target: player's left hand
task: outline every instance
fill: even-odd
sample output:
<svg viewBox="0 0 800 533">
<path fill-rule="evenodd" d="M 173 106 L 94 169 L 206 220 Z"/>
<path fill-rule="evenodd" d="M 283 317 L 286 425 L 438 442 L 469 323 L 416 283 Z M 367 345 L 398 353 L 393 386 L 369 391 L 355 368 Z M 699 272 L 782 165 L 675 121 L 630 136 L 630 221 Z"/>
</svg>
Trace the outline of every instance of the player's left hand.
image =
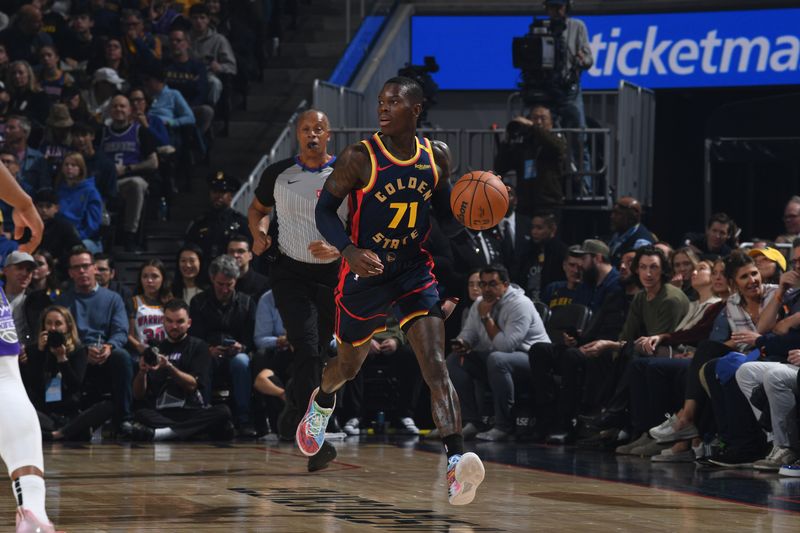
<svg viewBox="0 0 800 533">
<path fill-rule="evenodd" d="M 14 235 L 14 240 L 22 240 L 25 228 L 29 228 L 31 233 L 30 240 L 26 243 L 20 245 L 18 250 L 31 254 L 37 249 L 41 241 L 44 225 L 32 201 L 29 205 L 21 209 L 14 209 L 12 215 L 15 226 Z"/>
<path fill-rule="evenodd" d="M 330 260 L 339 258 L 341 254 L 339 252 L 335 247 L 322 240 L 316 240 L 309 243 L 308 248 L 309 252 L 317 259 L 322 260 Z"/>
</svg>

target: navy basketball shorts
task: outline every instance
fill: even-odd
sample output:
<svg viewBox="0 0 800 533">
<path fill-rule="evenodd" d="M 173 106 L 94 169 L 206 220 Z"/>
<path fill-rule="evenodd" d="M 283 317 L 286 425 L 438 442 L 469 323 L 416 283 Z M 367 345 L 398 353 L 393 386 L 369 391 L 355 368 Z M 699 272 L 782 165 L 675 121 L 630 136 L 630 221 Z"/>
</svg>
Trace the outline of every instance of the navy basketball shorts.
<svg viewBox="0 0 800 533">
<path fill-rule="evenodd" d="M 349 268 L 346 262 L 342 263 L 339 282 L 335 294 L 336 307 L 335 330 L 337 341 L 359 346 L 370 341 L 373 335 L 386 330 L 386 319 L 391 312 L 402 326 L 408 321 L 420 316 L 425 316 L 439 301 L 437 282 L 432 272 L 433 262 L 430 256 L 422 255 L 417 258 L 403 261 L 389 262 L 384 261 L 384 271 L 381 275 L 365 278 L 357 277 Z"/>
</svg>

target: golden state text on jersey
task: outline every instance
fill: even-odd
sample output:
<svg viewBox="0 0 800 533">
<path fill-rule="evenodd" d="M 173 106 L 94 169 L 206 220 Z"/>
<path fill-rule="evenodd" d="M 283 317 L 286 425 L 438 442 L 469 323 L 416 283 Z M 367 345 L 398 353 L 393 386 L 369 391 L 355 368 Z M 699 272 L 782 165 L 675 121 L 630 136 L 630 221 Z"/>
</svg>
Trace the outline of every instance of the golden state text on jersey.
<svg viewBox="0 0 800 533">
<path fill-rule="evenodd" d="M 357 247 L 382 252 L 402 252 L 417 249 L 426 238 L 429 231 L 430 202 L 439 178 L 430 141 L 420 136 L 415 137 L 416 152 L 409 160 L 401 160 L 392 155 L 382 142 L 380 133 L 376 133 L 370 139 L 362 140 L 369 154 L 371 165 L 371 171 L 368 183 L 362 188 L 354 191 L 350 198 L 351 236 Z"/>
</svg>

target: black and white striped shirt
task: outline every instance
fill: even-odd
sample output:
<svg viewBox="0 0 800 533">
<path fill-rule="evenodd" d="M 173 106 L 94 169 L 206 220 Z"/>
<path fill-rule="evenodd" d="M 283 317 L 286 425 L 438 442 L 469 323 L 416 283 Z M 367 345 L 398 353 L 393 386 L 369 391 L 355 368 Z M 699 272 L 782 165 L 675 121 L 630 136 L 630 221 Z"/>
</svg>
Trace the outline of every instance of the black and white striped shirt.
<svg viewBox="0 0 800 533">
<path fill-rule="evenodd" d="M 278 244 L 280 252 L 300 262 L 320 264 L 333 262 L 316 259 L 308 250 L 309 243 L 316 240 L 325 240 L 316 227 L 315 214 L 315 207 L 325 181 L 333 170 L 335 156 L 321 167 L 312 169 L 304 166 L 296 156 L 274 163 L 266 169 L 254 194 L 261 204 L 270 207 L 274 207 L 279 226 Z M 343 201 L 338 210 L 339 219 L 345 225 L 348 212 L 347 202 Z"/>
</svg>

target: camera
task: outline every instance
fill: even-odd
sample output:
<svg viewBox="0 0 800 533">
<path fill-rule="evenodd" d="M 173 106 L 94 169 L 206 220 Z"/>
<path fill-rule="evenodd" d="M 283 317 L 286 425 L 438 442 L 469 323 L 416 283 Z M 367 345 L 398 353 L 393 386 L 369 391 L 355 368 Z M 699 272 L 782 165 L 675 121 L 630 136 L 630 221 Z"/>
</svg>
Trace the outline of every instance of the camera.
<svg viewBox="0 0 800 533">
<path fill-rule="evenodd" d="M 408 63 L 402 68 L 398 70 L 398 75 L 410 78 L 417 82 L 422 87 L 424 98 L 423 108 L 418 120 L 418 127 L 427 123 L 427 113 L 429 108 L 436 104 L 435 97 L 439 89 L 438 85 L 433 79 L 431 74 L 439 71 L 439 67 L 434 56 L 425 56 L 423 60 L 424 65 L 413 65 Z"/>
<path fill-rule="evenodd" d="M 47 340 L 46 347 L 50 349 L 58 348 L 64 345 L 66 340 L 64 334 L 58 331 L 50 331 L 47 336 Z"/>
<path fill-rule="evenodd" d="M 523 99 L 527 105 L 557 101 L 560 96 L 567 93 L 575 87 L 578 81 L 578 73 L 568 69 L 568 49 L 565 38 L 566 24 L 565 19 L 544 19 L 535 17 L 529 28 L 529 33 L 523 36 L 512 38 L 512 57 L 513 67 L 521 69 L 521 78 L 520 87 Z"/>
<path fill-rule="evenodd" d="M 160 353 L 156 346 L 148 346 L 148 348 L 142 353 L 142 357 L 145 363 L 149 366 L 154 367 L 158 365 L 158 356 Z"/>
</svg>

